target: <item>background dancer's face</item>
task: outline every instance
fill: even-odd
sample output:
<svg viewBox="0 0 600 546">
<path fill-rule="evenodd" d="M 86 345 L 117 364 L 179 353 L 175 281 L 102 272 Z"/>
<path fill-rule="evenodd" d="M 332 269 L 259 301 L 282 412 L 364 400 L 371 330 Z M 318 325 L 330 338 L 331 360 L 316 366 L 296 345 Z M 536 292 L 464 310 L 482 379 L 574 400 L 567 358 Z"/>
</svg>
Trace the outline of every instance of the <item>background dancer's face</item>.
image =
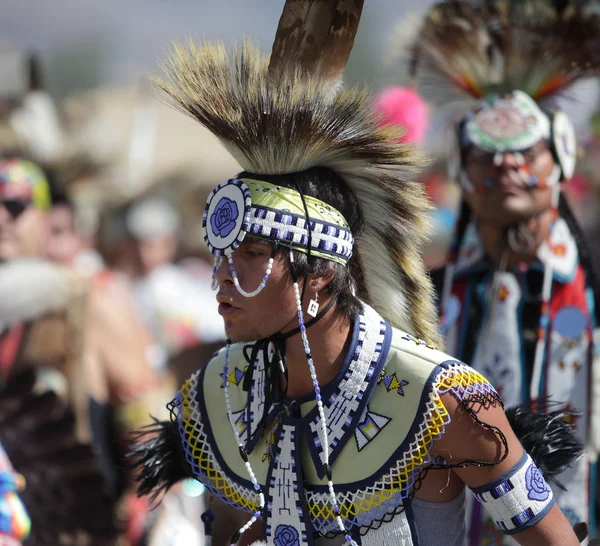
<svg viewBox="0 0 600 546">
<path fill-rule="evenodd" d="M 0 195 L 0 261 L 5 261 L 21 257 L 33 257 L 41 255 L 46 229 L 46 213 L 38 209 L 30 202 L 26 200 L 5 199 Z"/>
<path fill-rule="evenodd" d="M 229 268 L 228 260 L 224 259 L 216 274 L 216 279 L 219 284 L 217 299 L 219 303 L 219 313 L 223 317 L 227 336 L 234 341 L 255 341 L 282 331 L 290 330 L 298 326 L 297 311 L 289 264 L 280 252 L 275 258 L 271 274 L 265 287 L 257 296 L 250 298 L 242 296 L 234 285 Z M 265 274 L 271 254 L 272 247 L 270 243 L 258 239 L 248 238 L 233 252 L 233 260 L 240 285 L 245 291 L 252 291 L 257 288 Z"/>
<path fill-rule="evenodd" d="M 527 176 L 520 172 L 521 168 L 516 155 L 512 153 L 504 154 L 502 163 L 498 166 L 494 166 L 494 154 L 474 147 L 466 152 L 465 165 L 467 175 L 474 187 L 475 192 L 465 192 L 464 197 L 478 219 L 486 223 L 504 227 L 529 220 L 550 208 L 552 189 L 532 186 L 527 182 Z M 556 163 L 546 141 L 541 141 L 530 148 L 521 152 L 525 161 L 525 169 L 539 180 L 545 181 L 550 175 Z"/>
</svg>

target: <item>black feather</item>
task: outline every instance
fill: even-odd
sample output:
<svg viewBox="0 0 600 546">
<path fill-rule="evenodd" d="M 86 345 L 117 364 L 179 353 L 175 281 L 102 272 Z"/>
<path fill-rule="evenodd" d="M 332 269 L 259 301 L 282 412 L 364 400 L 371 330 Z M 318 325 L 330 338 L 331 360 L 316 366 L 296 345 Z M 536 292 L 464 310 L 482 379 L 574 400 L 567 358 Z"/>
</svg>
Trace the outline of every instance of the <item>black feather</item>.
<svg viewBox="0 0 600 546">
<path fill-rule="evenodd" d="M 128 456 L 132 467 L 136 474 L 137 492 L 140 497 L 150 495 L 153 501 L 161 494 L 166 493 L 170 487 L 192 475 L 181 453 L 181 442 L 177 424 L 170 421 L 159 421 L 153 418 L 154 423 L 140 429 L 135 434 L 135 444 Z"/>
<path fill-rule="evenodd" d="M 0 393 L 0 441 L 16 470 L 25 477 L 26 485 L 20 496 L 29 513 L 31 520 L 31 533 L 25 543 L 30 546 L 55 546 L 59 544 L 73 544 L 76 536 L 78 544 L 89 546 L 111 546 L 117 544 L 124 531 L 123 522 L 116 517 L 118 501 L 111 492 L 109 481 L 103 471 L 95 447 L 78 440 L 73 413 L 56 393 L 48 392 L 40 394 L 35 391 L 36 373 L 34 369 L 25 369 L 12 376 L 2 387 Z"/>
<path fill-rule="evenodd" d="M 579 414 L 574 412 L 558 409 L 547 413 L 543 413 L 533 410 L 527 405 L 523 404 L 506 409 L 505 413 L 511 426 L 524 448 L 547 479 L 553 481 L 562 488 L 564 488 L 555 478 L 584 454 L 583 446 L 576 437 L 574 429 L 565 419 Z"/>
</svg>

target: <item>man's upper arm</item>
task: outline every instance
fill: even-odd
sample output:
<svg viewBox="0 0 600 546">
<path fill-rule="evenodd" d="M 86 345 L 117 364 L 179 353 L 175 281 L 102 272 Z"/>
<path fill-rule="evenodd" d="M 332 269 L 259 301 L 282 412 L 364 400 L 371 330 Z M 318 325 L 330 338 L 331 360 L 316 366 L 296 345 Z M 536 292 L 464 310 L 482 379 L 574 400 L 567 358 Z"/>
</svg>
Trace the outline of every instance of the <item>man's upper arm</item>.
<svg viewBox="0 0 600 546">
<path fill-rule="evenodd" d="M 445 429 L 445 433 L 433 446 L 435 453 L 452 465 L 465 461 L 478 461 L 486 464 L 481 466 L 469 465 L 462 468 L 454 468 L 457 474 L 466 485 L 473 488 L 489 483 L 501 476 L 514 466 L 523 456 L 523 447 L 511 429 L 501 404 L 491 405 L 486 408 L 474 406 L 473 410 L 482 424 L 477 423 L 467 411 L 461 402 L 450 393 L 442 394 L 442 399 L 451 419 Z"/>
<path fill-rule="evenodd" d="M 480 466 L 473 464 L 461 468 L 455 467 L 454 472 L 467 486 L 478 491 L 487 490 L 486 486 L 500 483 L 501 479 L 514 472 L 516 467 L 523 464 L 524 450 L 510 425 L 502 407 L 498 404 L 485 407 L 472 407 L 478 422 L 473 418 L 461 403 L 451 394 L 447 393 L 441 397 L 451 417 L 451 421 L 446 427 L 445 434 L 434 446 L 435 454 L 443 458 L 452 466 L 465 461 L 476 461 Z M 579 543 L 568 521 L 557 506 L 550 504 L 545 512 L 540 512 L 540 519 L 531 519 L 535 524 L 514 530 L 513 538 L 522 546 L 575 546 Z"/>
</svg>

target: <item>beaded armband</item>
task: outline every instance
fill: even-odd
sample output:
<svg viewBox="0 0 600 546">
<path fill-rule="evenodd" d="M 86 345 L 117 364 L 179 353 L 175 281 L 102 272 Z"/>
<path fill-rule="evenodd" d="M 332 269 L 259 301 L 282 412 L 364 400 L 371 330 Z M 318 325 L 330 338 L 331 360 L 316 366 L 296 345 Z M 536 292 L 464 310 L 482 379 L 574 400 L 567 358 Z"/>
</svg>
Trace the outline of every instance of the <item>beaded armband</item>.
<svg viewBox="0 0 600 546">
<path fill-rule="evenodd" d="M 477 500 L 481 502 L 498 527 L 507 534 L 513 534 L 524 530 L 536 524 L 547 514 L 555 502 L 552 491 L 540 471 L 527 453 L 524 453 L 518 463 L 503 476 L 491 483 L 472 490 Z"/>
</svg>

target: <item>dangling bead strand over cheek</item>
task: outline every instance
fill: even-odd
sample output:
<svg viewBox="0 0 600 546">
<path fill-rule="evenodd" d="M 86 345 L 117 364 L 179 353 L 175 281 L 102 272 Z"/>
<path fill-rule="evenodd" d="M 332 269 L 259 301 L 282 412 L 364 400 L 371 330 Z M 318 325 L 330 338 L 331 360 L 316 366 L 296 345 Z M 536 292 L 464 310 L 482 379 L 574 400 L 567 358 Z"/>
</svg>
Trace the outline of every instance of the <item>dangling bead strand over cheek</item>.
<svg viewBox="0 0 600 546">
<path fill-rule="evenodd" d="M 214 291 L 218 289 L 218 283 L 216 279 L 216 273 L 220 266 L 223 260 L 224 259 L 220 256 L 215 256 L 214 259 L 214 263 L 212 273 L 211 285 L 211 289 Z"/>
<path fill-rule="evenodd" d="M 248 298 L 256 296 L 264 289 L 272 271 L 275 255 L 278 245 L 276 241 L 273 246 L 271 256 L 269 260 L 265 274 L 258 287 L 253 292 L 246 292 L 240 285 L 237 274 L 235 270 L 232 253 L 227 254 L 231 276 L 234 284 L 239 293 L 243 296 Z"/>
<path fill-rule="evenodd" d="M 315 393 L 321 428 L 321 445 L 323 456 L 325 473 L 328 480 L 328 486 L 331 502 L 336 518 L 336 522 L 340 531 L 345 535 L 346 543 L 352 546 L 358 546 L 352 538 L 346 531 L 343 521 L 341 517 L 332 479 L 332 473 L 329 461 L 329 445 L 327 427 L 320 387 L 317 377 L 313 359 L 307 337 L 303 314 L 302 305 L 296 269 L 295 267 L 293 251 L 290 248 L 290 261 L 292 272 L 294 292 L 300 329 L 300 333 L 304 348 Z"/>
<path fill-rule="evenodd" d="M 237 443 L 240 455 L 244 462 L 248 474 L 255 490 L 259 496 L 259 509 L 254 513 L 252 517 L 243 527 L 238 530 L 232 543 L 236 543 L 240 535 L 247 531 L 252 525 L 260 517 L 265 505 L 265 500 L 264 495 L 254 473 L 248 458 L 246 450 L 240 438 L 233 416 L 233 412 L 231 406 L 230 396 L 227 378 L 229 374 L 229 360 L 231 340 L 228 339 L 226 347 L 225 360 L 223 371 L 224 383 L 224 389 L 227 413 L 230 424 L 233 431 L 236 443 Z"/>
</svg>

